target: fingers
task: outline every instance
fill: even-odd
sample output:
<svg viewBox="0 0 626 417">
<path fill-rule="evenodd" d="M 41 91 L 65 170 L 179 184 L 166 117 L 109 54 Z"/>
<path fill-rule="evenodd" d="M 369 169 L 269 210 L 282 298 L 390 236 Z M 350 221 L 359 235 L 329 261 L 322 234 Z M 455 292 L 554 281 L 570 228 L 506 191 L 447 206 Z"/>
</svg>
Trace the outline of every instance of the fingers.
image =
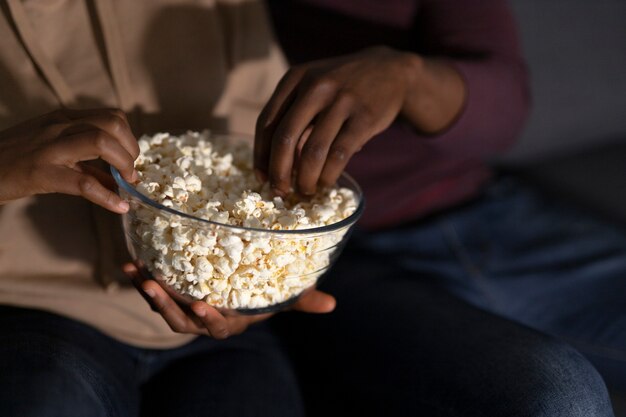
<svg viewBox="0 0 626 417">
<path fill-rule="evenodd" d="M 254 148 L 254 167 L 263 182 L 266 180 L 273 135 L 277 125 L 281 118 L 292 103 L 296 94 L 296 87 L 300 82 L 304 72 L 298 69 L 291 69 L 285 75 L 278 84 L 272 96 L 261 112 L 257 121 L 256 126 Z"/>
<path fill-rule="evenodd" d="M 254 164 L 260 181 L 269 180 L 271 189 L 275 194 L 283 196 L 291 190 L 294 172 L 296 176 L 294 188 L 302 194 L 307 195 L 314 194 L 318 186 L 328 186 L 334 184 L 352 156 L 372 135 L 372 121 L 368 119 L 368 110 L 363 104 L 363 87 L 356 91 L 345 86 L 350 83 L 331 73 L 322 74 L 317 67 L 304 67 L 290 71 L 283 79 L 258 119 L 255 140 L 255 159 Z M 304 139 L 304 134 L 310 130 L 310 136 Z"/>
<path fill-rule="evenodd" d="M 225 339 L 233 335 L 239 334 L 246 330 L 252 324 L 266 319 L 274 315 L 270 313 L 251 316 L 236 315 L 230 316 L 224 316 L 219 311 L 202 301 L 196 301 L 190 304 L 188 311 L 180 307 L 158 283 L 152 280 L 145 280 L 140 286 L 142 292 L 146 294 L 153 309 L 161 315 L 173 331 L 179 333 L 185 333 L 211 336 L 216 339 Z M 137 276 L 138 272 L 135 266 L 126 264 L 123 269 L 130 276 Z"/>
<path fill-rule="evenodd" d="M 337 103 L 321 114 L 306 141 L 302 140 L 297 146 L 302 147 L 296 151 L 297 158 L 295 162 L 296 168 L 290 168 L 297 172 L 296 187 L 299 192 L 304 195 L 311 195 L 315 193 L 318 186 L 327 187 L 334 184 L 346 167 L 352 156 L 361 149 L 363 145 L 371 136 L 366 124 L 359 123 L 359 117 L 349 117 L 349 107 L 341 104 Z M 287 151 L 281 155 L 272 150 L 272 157 L 287 159 Z M 280 169 L 287 169 L 287 161 Z"/>
<path fill-rule="evenodd" d="M 161 315 L 172 330 L 178 333 L 185 333 L 211 336 L 216 339 L 225 339 L 231 335 L 230 329 L 226 318 L 214 308 L 201 301 L 193 302 L 190 306 L 191 312 L 186 312 L 173 300 L 157 282 L 151 280 L 147 280 L 141 284 L 142 290 L 149 296 L 156 311 Z"/>
<path fill-rule="evenodd" d="M 231 336 L 243 333 L 250 325 L 270 318 L 275 313 L 269 313 L 254 315 L 240 315 L 224 316 L 214 308 L 201 301 L 196 301 L 190 304 L 189 311 L 186 311 L 177 304 L 157 282 L 144 278 L 134 264 L 128 263 L 121 268 L 127 274 L 154 310 L 160 314 L 174 332 L 207 335 L 217 339 L 225 339 Z M 333 296 L 314 290 L 303 296 L 291 309 L 312 313 L 327 313 L 334 310 L 336 303 Z"/>
<path fill-rule="evenodd" d="M 129 127 L 124 113 L 117 110 L 69 110 L 63 109 L 51 113 L 43 117 L 44 133 L 39 139 L 47 142 L 39 153 L 38 165 L 45 167 L 53 174 L 42 179 L 42 187 L 49 192 L 60 192 L 81 196 L 116 213 L 126 213 L 129 205 L 113 192 L 115 185 L 109 174 L 82 162 L 98 159 L 102 159 L 116 168 L 127 181 L 133 182 L 139 177 L 134 167 L 134 161 L 139 153 L 138 145 Z"/>
<path fill-rule="evenodd" d="M 123 272 L 130 277 L 134 277 L 139 276 L 139 271 L 136 265 L 130 262 L 128 262 L 124 264 L 123 263 L 122 268 Z"/>
<path fill-rule="evenodd" d="M 231 333 L 234 335 L 243 333 L 249 326 L 255 323 L 260 322 L 266 320 L 274 315 L 274 313 L 263 313 L 265 314 L 247 315 L 236 315 L 227 317 Z"/>
<path fill-rule="evenodd" d="M 4 172 L 8 172 L 13 179 L 12 186 L 2 190 L 3 198 L 12 199 L 34 194 L 56 192 L 83 196 L 91 201 L 117 213 L 125 213 L 129 205 L 107 187 L 113 189 L 114 185 L 109 174 L 81 162 L 100 159 L 116 167 L 127 181 L 133 182 L 139 177 L 134 168 L 134 160 L 140 151 L 129 127 L 124 113 L 118 110 L 70 110 L 62 109 L 28 121 L 9 130 L 10 135 L 3 139 L 3 160 Z"/>
<path fill-rule="evenodd" d="M 225 339 L 230 336 L 229 324 L 226 318 L 214 308 L 210 306 L 206 303 L 201 301 L 196 301 L 189 306 L 199 319 L 201 323 L 207 330 L 211 336 L 217 339 Z"/>
<path fill-rule="evenodd" d="M 118 186 L 108 170 L 106 171 L 97 166 L 93 165 L 88 161 L 79 163 L 75 168 L 78 171 L 92 176 L 96 178 L 100 183 L 108 189 L 115 191 Z"/>
<path fill-rule="evenodd" d="M 156 311 L 161 315 L 172 330 L 178 333 L 185 333 L 202 334 L 199 327 L 194 325 L 192 321 L 184 312 L 181 308 L 164 290 L 157 282 L 151 280 L 147 280 L 141 284 L 142 290 L 149 296 Z"/>
<path fill-rule="evenodd" d="M 130 280 L 133 285 L 138 292 L 150 307 L 153 311 L 157 312 L 156 308 L 153 303 L 152 300 L 145 292 L 142 288 L 142 283 L 147 279 L 139 270 L 135 264 L 131 263 L 127 263 L 122 266 L 122 269 L 125 274 Z"/>
<path fill-rule="evenodd" d="M 57 124 L 69 123 L 72 120 L 68 114 L 71 111 L 67 109 L 57 109 L 38 118 L 36 121 L 40 126 L 45 127 Z"/>
<path fill-rule="evenodd" d="M 354 154 L 359 151 L 369 138 L 372 136 L 365 124 L 360 123 L 357 118 L 352 118 L 347 120 L 342 127 L 339 133 L 334 139 L 329 149 L 324 162 L 324 166 L 317 180 L 317 184 L 322 187 L 328 187 L 334 185 Z"/>
<path fill-rule="evenodd" d="M 273 134 L 271 142 L 271 151 L 269 159 L 268 174 L 271 189 L 278 195 L 285 195 L 291 190 L 291 180 L 297 146 L 304 132 L 313 122 L 322 109 L 328 105 L 329 96 L 324 88 L 315 88 L 307 91 L 297 97 L 280 121 Z"/>
<path fill-rule="evenodd" d="M 115 111 L 110 111 L 105 113 L 92 115 L 80 119 L 80 123 L 90 125 L 98 128 L 117 140 L 132 157 L 133 160 L 139 156 L 140 150 L 136 139 L 132 132 L 123 112 L 119 113 Z"/>
<path fill-rule="evenodd" d="M 58 192 L 82 197 L 113 212 L 121 214 L 126 213 L 129 209 L 129 204 L 112 191 L 103 186 L 96 178 L 88 174 L 82 173 L 67 167 L 54 167 L 43 171 L 41 174 L 43 178 L 39 181 L 43 184 L 41 192 Z"/>
<path fill-rule="evenodd" d="M 97 130 L 92 130 L 66 137 L 51 144 L 41 153 L 40 157 L 42 168 L 38 173 L 38 180 L 40 192 L 57 192 L 81 196 L 94 203 L 116 213 L 126 213 L 130 205 L 111 190 L 115 188 L 109 175 L 95 168 L 80 162 L 100 158 L 116 167 L 128 181 L 134 181 L 137 177 L 132 156 L 118 142 L 103 131 Z"/>
<path fill-rule="evenodd" d="M 292 307 L 293 310 L 310 313 L 328 313 L 333 311 L 336 306 L 336 299 L 331 295 L 315 289 L 303 295 Z"/>
<path fill-rule="evenodd" d="M 140 152 L 137 141 L 131 130 L 126 114 L 122 111 L 117 109 L 90 109 L 84 110 L 64 109 L 60 109 L 45 115 L 42 119 L 42 124 L 56 137 L 63 131 L 76 125 L 88 125 L 97 128 L 106 132 L 120 142 L 120 143 L 135 160 Z"/>
<path fill-rule="evenodd" d="M 320 175 L 324 167 L 330 148 L 348 116 L 349 108 L 343 106 L 339 103 L 330 107 L 329 109 L 320 115 L 307 140 L 303 143 L 301 151 L 298 153 L 296 186 L 299 192 L 305 195 L 311 195 L 315 193 Z"/>
<path fill-rule="evenodd" d="M 106 132 L 101 130 L 90 130 L 77 133 L 62 138 L 51 144 L 45 152 L 46 157 L 51 163 L 68 166 L 73 168 L 78 162 L 101 158 L 119 170 L 122 175 L 127 181 L 132 182 L 137 179 L 137 174 L 134 167 L 134 159 L 120 143 L 113 137 Z M 76 125 L 76 129 L 86 125 Z"/>
<path fill-rule="evenodd" d="M 249 316 L 243 315 L 233 315 L 225 316 L 215 309 L 204 302 L 200 301 L 195 301 L 190 306 L 191 310 L 199 317 L 203 325 L 215 339 L 224 339 L 230 336 L 243 333 L 251 324 L 265 320 L 273 315 L 272 313 L 261 314 Z"/>
</svg>

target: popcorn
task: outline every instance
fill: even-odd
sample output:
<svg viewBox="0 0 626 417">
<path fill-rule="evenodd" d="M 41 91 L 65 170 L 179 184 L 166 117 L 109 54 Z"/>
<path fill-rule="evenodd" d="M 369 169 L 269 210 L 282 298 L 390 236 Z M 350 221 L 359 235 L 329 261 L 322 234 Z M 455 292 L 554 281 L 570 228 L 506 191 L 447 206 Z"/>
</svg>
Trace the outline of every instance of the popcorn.
<svg viewBox="0 0 626 417">
<path fill-rule="evenodd" d="M 352 189 L 334 187 L 323 190 L 308 200 L 300 201 L 294 193 L 285 198 L 272 196 L 268 185 L 257 182 L 252 167 L 252 151 L 248 144 L 233 144 L 223 137 L 213 138 L 206 132 L 189 132 L 178 137 L 163 133 L 139 139 L 141 153 L 135 163 L 139 176 L 138 191 L 167 207 L 214 223 L 203 223 L 145 207 L 134 207 L 130 231 L 131 239 L 143 245 L 138 254 L 153 273 L 178 292 L 206 302 L 213 306 L 234 309 L 252 309 L 266 307 L 289 300 L 314 284 L 330 263 L 330 256 L 347 231 L 347 227 L 330 233 L 313 235 L 276 233 L 270 231 L 299 230 L 321 227 L 338 222 L 354 213 L 359 203 Z"/>
<path fill-rule="evenodd" d="M 212 264 L 208 260 L 206 257 L 198 257 L 195 263 L 195 267 L 194 272 L 196 273 L 200 280 L 205 281 L 209 280 L 213 277 L 213 273 L 214 269 Z"/>
<path fill-rule="evenodd" d="M 243 244 L 242 240 L 238 237 L 233 235 L 227 235 L 219 240 L 219 244 L 221 245 L 224 250 L 225 254 L 231 261 L 235 263 L 240 263 L 243 249 Z"/>
</svg>

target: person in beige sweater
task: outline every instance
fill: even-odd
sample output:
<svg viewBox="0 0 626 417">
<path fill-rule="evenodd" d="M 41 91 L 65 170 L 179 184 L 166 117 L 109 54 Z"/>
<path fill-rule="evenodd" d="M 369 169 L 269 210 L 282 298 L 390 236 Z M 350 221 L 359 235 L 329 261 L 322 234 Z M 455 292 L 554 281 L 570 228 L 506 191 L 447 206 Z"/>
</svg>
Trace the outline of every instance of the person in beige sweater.
<svg viewBox="0 0 626 417">
<path fill-rule="evenodd" d="M 204 128 L 253 134 L 255 119 L 287 67 L 269 29 L 263 5 L 255 0 L 170 0 L 148 1 L 99 0 L 9 0 L 0 4 L 0 262 L 0 414 L 4 416 L 59 416 L 134 415 L 158 410 L 158 415 L 246 415 L 296 416 L 302 413 L 297 383 L 270 330 L 261 322 L 237 337 L 252 323 L 268 317 L 227 317 L 205 304 L 194 311 L 181 309 L 155 282 L 143 283 L 156 314 L 127 277 L 136 271 L 129 265 L 124 244 L 118 215 L 127 211 L 129 205 L 112 191 L 110 176 L 99 166 L 103 161 L 118 168 L 127 181 L 137 179 L 133 163 L 139 152 L 135 136 L 149 132 Z M 306 311 L 325 312 L 335 307 L 332 297 L 315 292 L 295 307 Z"/>
</svg>

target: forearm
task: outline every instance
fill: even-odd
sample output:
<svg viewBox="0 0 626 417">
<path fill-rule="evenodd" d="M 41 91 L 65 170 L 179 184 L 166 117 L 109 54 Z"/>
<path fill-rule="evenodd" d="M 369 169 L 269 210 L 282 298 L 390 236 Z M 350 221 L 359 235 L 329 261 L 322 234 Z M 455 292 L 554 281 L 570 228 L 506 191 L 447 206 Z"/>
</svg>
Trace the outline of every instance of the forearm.
<svg viewBox="0 0 626 417">
<path fill-rule="evenodd" d="M 413 53 L 397 52 L 397 60 L 404 80 L 405 90 L 400 115 L 414 127 L 416 136 L 449 153 L 475 157 L 487 157 L 505 150 L 513 143 L 526 118 L 530 104 L 526 69 L 522 61 L 493 57 L 482 59 L 447 59 L 425 58 Z"/>
<path fill-rule="evenodd" d="M 458 117 L 446 131 L 432 139 L 432 144 L 450 153 L 462 156 L 489 158 L 505 151 L 513 145 L 520 133 L 528 115 L 530 107 L 530 97 L 528 85 L 528 75 L 522 61 L 512 61 L 504 59 L 490 59 L 485 61 L 467 60 L 456 60 L 451 62 L 464 79 L 467 88 L 465 101 Z"/>
<path fill-rule="evenodd" d="M 420 53 L 428 57 L 445 57 L 445 61 L 438 61 L 440 65 L 434 72 L 442 74 L 438 88 L 454 88 L 454 79 L 464 84 L 464 95 L 456 114 L 444 128 L 424 138 L 433 146 L 440 148 L 442 152 L 467 157 L 488 158 L 509 148 L 518 136 L 528 113 L 530 102 L 527 73 L 516 31 L 514 19 L 506 3 L 501 0 L 484 0 L 478 4 L 453 0 L 425 0 L 415 28 L 418 32 L 417 39 L 421 40 Z M 439 108 L 447 108 L 445 103 L 454 104 L 455 92 L 445 89 L 440 97 L 444 97 Z"/>
</svg>

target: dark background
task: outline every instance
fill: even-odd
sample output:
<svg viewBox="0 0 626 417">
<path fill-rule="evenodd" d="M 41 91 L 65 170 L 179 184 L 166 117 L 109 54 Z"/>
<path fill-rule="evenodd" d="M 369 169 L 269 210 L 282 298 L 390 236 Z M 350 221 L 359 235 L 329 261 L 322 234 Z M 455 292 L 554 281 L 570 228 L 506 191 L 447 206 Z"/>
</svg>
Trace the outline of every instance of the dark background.
<svg viewBox="0 0 626 417">
<path fill-rule="evenodd" d="M 521 139 L 509 155 L 502 159 L 506 166 L 519 170 L 530 179 L 550 191 L 579 203 L 607 219 L 615 221 L 617 226 L 626 228 L 626 2 L 622 0 L 509 0 L 516 15 L 532 80 L 533 105 L 530 119 Z"/>
</svg>

